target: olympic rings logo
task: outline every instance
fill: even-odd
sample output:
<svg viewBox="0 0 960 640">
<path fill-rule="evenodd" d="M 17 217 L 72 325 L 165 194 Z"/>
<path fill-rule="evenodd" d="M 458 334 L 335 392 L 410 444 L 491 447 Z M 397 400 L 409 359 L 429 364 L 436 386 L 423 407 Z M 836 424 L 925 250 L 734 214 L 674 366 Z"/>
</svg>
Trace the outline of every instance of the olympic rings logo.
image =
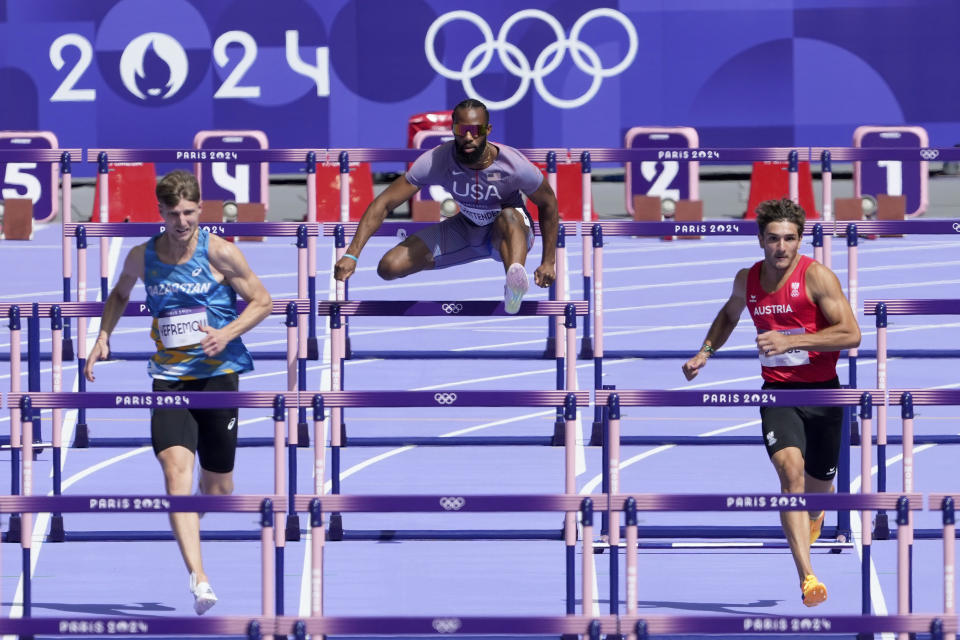
<svg viewBox="0 0 960 640">
<path fill-rule="evenodd" d="M 451 393 L 439 392 L 434 395 L 435 400 L 438 404 L 445 405 L 451 405 L 456 402 L 457 398 L 457 393 Z"/>
<path fill-rule="evenodd" d="M 465 506 L 465 498 L 461 497 L 441 497 L 438 502 L 442 508 L 447 511 L 457 511 L 461 509 Z"/>
<path fill-rule="evenodd" d="M 459 303 L 443 303 L 440 308 L 447 314 L 459 314 L 463 309 L 463 305 Z"/>
<path fill-rule="evenodd" d="M 960 223 L 953 223 L 952 227 L 954 231 L 960 233 Z"/>
<path fill-rule="evenodd" d="M 936 149 L 921 149 L 920 152 L 921 158 L 925 160 L 933 160 L 937 158 L 940 152 Z"/>
<path fill-rule="evenodd" d="M 460 629 L 462 623 L 459 618 L 437 618 L 432 621 L 432 627 L 439 633 L 449 634 L 450 633 L 454 633 Z"/>
<path fill-rule="evenodd" d="M 465 91 L 469 97 L 483 101 L 490 110 L 506 109 L 513 106 L 525 97 L 532 80 L 541 99 L 554 107 L 566 109 L 577 108 L 588 102 L 596 95 L 604 78 L 619 75 L 632 63 L 637 53 L 638 39 L 635 27 L 623 13 L 609 8 L 598 8 L 587 12 L 576 21 L 567 37 L 560 22 L 547 12 L 535 9 L 521 10 L 509 17 L 502 25 L 496 38 L 487 22 L 477 14 L 464 10 L 451 11 L 438 17 L 428 28 L 425 39 L 425 53 L 433 69 L 445 78 L 461 81 Z M 613 67 L 604 67 L 595 49 L 578 39 L 584 27 L 595 18 L 611 18 L 622 26 L 628 37 L 628 51 L 621 61 Z M 447 68 L 436 56 L 435 40 L 440 29 L 453 20 L 464 20 L 478 27 L 484 40 L 467 54 L 459 70 Z M 580 71 L 592 77 L 592 82 L 584 94 L 574 99 L 564 99 L 553 95 L 545 86 L 543 79 L 559 67 L 568 50 L 574 63 Z M 473 88 L 473 80 L 484 72 L 490 64 L 494 51 L 507 71 L 520 79 L 520 84 L 514 94 L 505 100 L 493 101 L 484 98 Z M 538 19 L 547 24 L 556 36 L 556 40 L 544 48 L 537 56 L 532 66 L 529 59 L 519 47 L 507 41 L 510 30 L 518 22 L 525 19 Z"/>
</svg>

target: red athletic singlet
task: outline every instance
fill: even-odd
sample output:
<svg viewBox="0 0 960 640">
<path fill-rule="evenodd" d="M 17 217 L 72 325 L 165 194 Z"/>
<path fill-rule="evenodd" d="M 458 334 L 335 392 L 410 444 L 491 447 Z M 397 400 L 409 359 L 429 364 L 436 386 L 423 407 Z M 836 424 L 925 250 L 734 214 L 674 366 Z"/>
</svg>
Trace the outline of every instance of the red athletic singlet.
<svg viewBox="0 0 960 640">
<path fill-rule="evenodd" d="M 785 334 L 816 333 L 830 325 L 817 306 L 808 298 L 805 283 L 805 273 L 814 260 L 806 256 L 801 256 L 798 263 L 784 285 L 772 293 L 767 293 L 760 284 L 761 260 L 750 268 L 746 287 L 747 307 L 759 334 L 773 329 Z M 839 352 L 824 352 L 793 350 L 773 357 L 760 354 L 763 380 L 770 382 L 822 382 L 836 378 L 836 368 Z"/>
</svg>

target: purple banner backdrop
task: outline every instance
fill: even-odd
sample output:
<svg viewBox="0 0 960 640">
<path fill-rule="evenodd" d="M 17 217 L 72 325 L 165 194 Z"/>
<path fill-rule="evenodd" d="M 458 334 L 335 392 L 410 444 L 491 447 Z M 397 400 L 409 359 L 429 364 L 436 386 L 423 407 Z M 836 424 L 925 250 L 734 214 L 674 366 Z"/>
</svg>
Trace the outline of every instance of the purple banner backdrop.
<svg viewBox="0 0 960 640">
<path fill-rule="evenodd" d="M 960 4 L 938 0 L 721 0 L 717 2 L 620 0 L 586 4 L 571 0 L 491 1 L 479 4 L 462 0 L 290 0 L 273 4 L 254 0 L 173 0 L 151 3 L 138 0 L 0 0 L 0 109 L 2 129 L 54 131 L 63 147 L 190 147 L 195 132 L 206 129 L 258 129 L 266 133 L 273 147 L 404 147 L 411 114 L 448 108 L 469 94 L 490 105 L 497 138 L 517 147 L 619 147 L 628 128 L 639 125 L 683 125 L 697 128 L 703 147 L 849 145 L 856 125 L 920 125 L 930 133 L 932 146 L 950 146 L 960 138 L 960 84 L 935 78 L 953 78 L 960 58 L 956 37 Z"/>
</svg>

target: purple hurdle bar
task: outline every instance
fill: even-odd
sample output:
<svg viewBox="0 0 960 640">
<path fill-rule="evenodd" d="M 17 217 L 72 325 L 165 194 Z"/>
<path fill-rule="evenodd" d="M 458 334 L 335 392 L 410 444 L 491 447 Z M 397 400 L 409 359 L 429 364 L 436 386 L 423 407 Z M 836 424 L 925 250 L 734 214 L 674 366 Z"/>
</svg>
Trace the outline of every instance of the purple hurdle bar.
<svg viewBox="0 0 960 640">
<path fill-rule="evenodd" d="M 914 614 L 906 616 L 809 615 L 777 616 L 714 615 L 710 616 L 486 616 L 318 616 L 302 618 L 288 616 L 162 617 L 67 617 L 0 620 L 0 633 L 25 636 L 158 635 L 234 635 L 259 640 L 266 636 L 320 637 L 325 635 L 348 636 L 427 636 L 444 635 L 460 637 L 489 635 L 578 637 L 600 640 L 602 635 L 646 639 L 651 635 L 721 634 L 742 636 L 762 633 L 764 637 L 771 635 L 875 634 L 884 632 L 937 634 L 957 632 L 957 616 L 941 617 L 928 614 Z"/>
</svg>

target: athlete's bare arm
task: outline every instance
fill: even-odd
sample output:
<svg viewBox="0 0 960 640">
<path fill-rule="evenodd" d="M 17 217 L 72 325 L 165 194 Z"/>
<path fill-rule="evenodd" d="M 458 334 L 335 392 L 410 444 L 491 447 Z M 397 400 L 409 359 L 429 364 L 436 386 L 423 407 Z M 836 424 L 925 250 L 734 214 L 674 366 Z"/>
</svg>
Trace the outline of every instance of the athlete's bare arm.
<svg viewBox="0 0 960 640">
<path fill-rule="evenodd" d="M 556 277 L 555 267 L 558 226 L 558 205 L 556 197 L 548 182 L 545 178 L 535 192 L 528 194 L 529 199 L 537 206 L 542 246 L 542 258 L 540 266 L 535 270 L 535 281 L 538 286 L 547 287 L 555 281 Z"/>
<path fill-rule="evenodd" d="M 736 275 L 731 296 L 718 313 L 713 322 L 704 340 L 703 345 L 708 346 L 714 351 L 720 348 L 727 340 L 737 325 L 743 310 L 746 305 L 746 286 L 749 269 L 742 269 Z M 698 353 L 683 365 L 683 373 L 688 381 L 696 377 L 707 361 L 710 356 L 710 351 L 702 348 Z"/>
<path fill-rule="evenodd" d="M 208 326 L 203 328 L 207 334 L 200 343 L 206 356 L 213 356 L 224 350 L 230 341 L 248 331 L 270 315 L 272 304 L 271 296 L 257 276 L 250 267 L 242 253 L 233 243 L 228 242 L 217 236 L 211 235 L 208 254 L 211 266 L 224 276 L 224 280 L 248 305 L 233 321 L 218 329 Z"/>
<path fill-rule="evenodd" d="M 774 330 L 758 335 L 757 341 L 758 347 L 769 355 L 778 355 L 794 349 L 823 352 L 836 351 L 858 347 L 862 338 L 856 318 L 835 274 L 820 263 L 810 265 L 805 275 L 805 281 L 808 297 L 820 310 L 830 324 L 826 329 L 813 333 L 785 335 Z"/>
<path fill-rule="evenodd" d="M 420 189 L 408 181 L 404 174 L 393 182 L 370 203 L 359 221 L 357 231 L 347 249 L 346 253 L 358 258 L 363 248 L 371 236 L 379 229 L 389 212 L 412 197 Z M 334 278 L 343 281 L 350 277 L 357 267 L 357 261 L 347 257 L 341 257 L 334 266 Z"/>
<path fill-rule="evenodd" d="M 88 356 L 84 369 L 84 375 L 89 382 L 95 382 L 93 371 L 96 362 L 107 357 L 109 350 L 109 338 L 119 320 L 122 316 L 130 297 L 133 288 L 144 273 L 144 263 L 145 243 L 132 248 L 125 259 L 121 272 L 105 303 L 101 317 L 100 330 L 97 338 Z"/>
</svg>

